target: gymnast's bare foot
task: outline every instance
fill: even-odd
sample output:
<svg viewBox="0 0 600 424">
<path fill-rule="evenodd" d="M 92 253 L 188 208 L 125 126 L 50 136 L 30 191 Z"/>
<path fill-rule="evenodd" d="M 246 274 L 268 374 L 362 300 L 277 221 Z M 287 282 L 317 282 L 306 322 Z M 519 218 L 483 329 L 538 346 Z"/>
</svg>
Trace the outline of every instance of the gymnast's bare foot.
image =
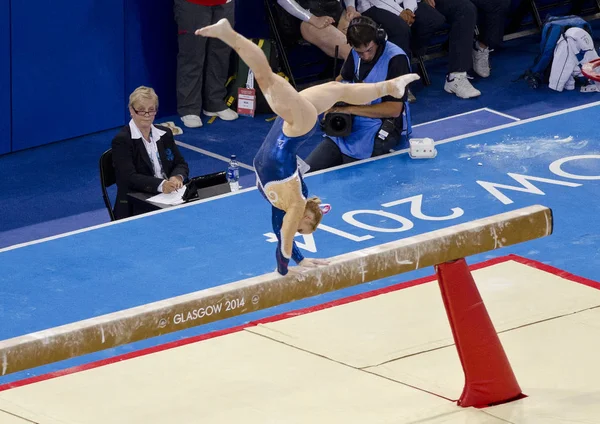
<svg viewBox="0 0 600 424">
<path fill-rule="evenodd" d="M 228 20 L 224 18 L 216 23 L 197 30 L 195 31 L 195 35 L 199 35 L 207 37 L 216 38 L 222 39 L 226 34 L 233 32 L 233 30 Z"/>
</svg>

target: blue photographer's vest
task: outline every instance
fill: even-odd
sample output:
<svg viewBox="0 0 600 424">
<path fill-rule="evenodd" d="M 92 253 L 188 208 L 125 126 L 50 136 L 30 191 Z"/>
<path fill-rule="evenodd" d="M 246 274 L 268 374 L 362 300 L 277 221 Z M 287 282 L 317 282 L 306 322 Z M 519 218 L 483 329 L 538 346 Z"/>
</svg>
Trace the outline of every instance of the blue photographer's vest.
<svg viewBox="0 0 600 424">
<path fill-rule="evenodd" d="M 370 118 L 358 116 L 353 116 L 352 133 L 346 137 L 331 137 L 343 154 L 356 159 L 365 159 L 371 157 L 373 150 L 375 137 L 382 124 L 382 120 L 378 118 Z M 399 47 L 387 40 L 384 50 L 374 66 L 363 82 L 368 83 L 381 82 L 386 80 L 388 71 L 389 61 L 394 57 L 400 55 L 406 56 L 405 52 Z M 411 133 L 409 105 L 405 102 L 403 110 L 403 123 L 402 134 L 404 138 Z M 361 61 L 357 53 L 353 49 L 352 51 L 355 67 L 355 74 L 358 78 Z M 381 103 L 381 98 L 371 101 L 371 105 Z"/>
</svg>

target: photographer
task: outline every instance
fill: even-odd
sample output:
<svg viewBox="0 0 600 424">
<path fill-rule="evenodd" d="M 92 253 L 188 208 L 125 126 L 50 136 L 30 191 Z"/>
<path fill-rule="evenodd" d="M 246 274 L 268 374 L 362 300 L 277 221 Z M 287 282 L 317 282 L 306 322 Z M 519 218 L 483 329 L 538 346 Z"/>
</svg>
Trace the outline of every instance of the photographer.
<svg viewBox="0 0 600 424">
<path fill-rule="evenodd" d="M 351 162 L 385 154 L 398 145 L 409 124 L 407 110 L 406 94 L 400 99 L 386 96 L 364 105 L 345 105 L 335 106 L 327 111 L 323 121 L 324 139 L 311 153 L 306 160 L 311 172 Z M 348 83 L 369 83 L 386 81 L 411 72 L 408 59 L 404 51 L 394 44 L 386 40 L 385 32 L 377 26 L 373 20 L 364 16 L 352 19 L 347 32 L 347 40 L 352 49 L 342 68 L 341 73 L 336 80 Z"/>
</svg>

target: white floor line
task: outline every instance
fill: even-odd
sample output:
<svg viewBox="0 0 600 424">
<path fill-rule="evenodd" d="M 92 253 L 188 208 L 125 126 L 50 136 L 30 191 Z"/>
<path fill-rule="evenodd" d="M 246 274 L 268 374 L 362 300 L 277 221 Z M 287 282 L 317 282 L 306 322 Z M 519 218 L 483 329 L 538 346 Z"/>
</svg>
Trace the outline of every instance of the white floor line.
<svg viewBox="0 0 600 424">
<path fill-rule="evenodd" d="M 467 115 L 487 110 L 487 108 L 481 108 L 479 109 L 478 109 L 450 116 L 430 121 L 414 125 L 411 127 L 413 128 L 443 121 L 451 119 L 458 117 Z"/>
<path fill-rule="evenodd" d="M 256 190 L 256 185 L 248 188 L 243 188 L 238 191 L 226 193 L 212 197 L 206 198 L 183 204 L 157 210 L 111 222 L 104 223 L 67 232 L 31 241 L 0 248 L 0 253 L 40 243 L 62 238 L 102 228 L 121 224 L 126 222 L 144 218 L 149 216 L 168 212 L 177 209 L 189 207 L 198 204 L 216 200 L 221 198 L 238 194 L 247 191 Z"/>
<path fill-rule="evenodd" d="M 520 120 L 474 132 L 452 137 L 435 142 L 436 145 L 443 144 L 467 138 L 483 134 L 528 123 L 577 111 L 600 105 L 600 101 L 597 101 L 586 104 L 538 116 Z"/>
<path fill-rule="evenodd" d="M 149 215 L 168 212 L 175 209 L 192 206 L 198 203 L 208 201 L 212 201 L 218 198 L 238 194 L 246 191 L 257 190 L 253 187 L 230 193 L 181 205 L 128 218 L 122 220 L 98 225 L 41 239 L 31 241 L 15 245 L 0 249 L 0 253 L 48 241 L 105 227 L 122 223 L 131 220 L 144 218 Z M 534 117 L 521 120 L 474 132 L 441 140 L 435 143 L 436 145 L 443 144 L 475 136 L 540 120 L 573 112 L 597 106 L 600 106 L 600 100 L 582 105 Z M 305 175 L 306 178 L 316 175 L 341 169 L 353 166 L 357 166 L 370 161 L 380 160 L 397 155 L 407 153 L 409 149 L 403 149 L 393 153 L 335 167 L 319 171 Z"/>
<path fill-rule="evenodd" d="M 495 131 L 536 121 L 593 107 L 600 106 L 600 101 L 597 101 L 586 104 L 529 118 L 520 120 L 478 131 L 440 140 L 434 143 L 437 145 L 443 144 Z M 407 148 L 389 154 L 367 159 L 322 170 L 311 173 L 304 176 L 305 179 L 312 176 L 353 166 L 357 166 L 363 163 L 374 161 L 401 154 L 408 153 L 409 149 Z"/>
<path fill-rule="evenodd" d="M 208 151 L 194 146 L 180 141 L 175 140 L 177 145 L 197 152 L 225 162 L 229 164 L 230 158 Z M 254 168 L 252 166 L 242 163 L 238 161 L 240 167 L 254 172 Z"/>
<path fill-rule="evenodd" d="M 497 114 L 497 115 L 505 117 L 516 121 L 520 121 L 521 119 L 504 113 L 488 108 L 483 108 L 487 111 L 491 113 Z"/>
</svg>

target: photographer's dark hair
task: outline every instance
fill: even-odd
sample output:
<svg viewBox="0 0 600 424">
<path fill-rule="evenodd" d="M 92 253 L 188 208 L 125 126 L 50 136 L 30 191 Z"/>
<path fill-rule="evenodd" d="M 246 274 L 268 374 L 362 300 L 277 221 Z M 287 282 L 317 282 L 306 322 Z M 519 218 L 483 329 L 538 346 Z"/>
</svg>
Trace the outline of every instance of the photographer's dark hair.
<svg viewBox="0 0 600 424">
<path fill-rule="evenodd" d="M 360 16 L 352 19 L 347 29 L 347 41 L 350 46 L 357 47 L 367 45 L 372 41 L 377 41 L 377 36 L 378 28 L 376 23 L 370 18 L 366 16 Z"/>
</svg>

